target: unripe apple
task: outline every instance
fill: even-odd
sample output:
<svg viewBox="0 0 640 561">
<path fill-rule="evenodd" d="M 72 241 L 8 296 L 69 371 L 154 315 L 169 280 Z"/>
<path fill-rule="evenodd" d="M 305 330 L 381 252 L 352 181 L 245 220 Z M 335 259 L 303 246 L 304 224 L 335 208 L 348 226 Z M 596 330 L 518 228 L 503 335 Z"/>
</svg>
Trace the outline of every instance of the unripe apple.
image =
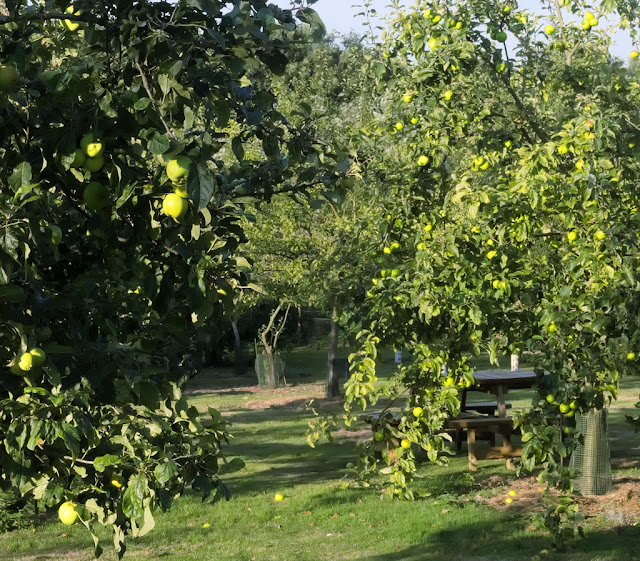
<svg viewBox="0 0 640 561">
<path fill-rule="evenodd" d="M 427 165 L 429 161 L 429 158 L 425 155 L 421 155 L 418 159 L 418 165 L 422 167 Z"/>
<path fill-rule="evenodd" d="M 20 77 L 15 67 L 11 65 L 0 65 L 0 91 L 6 91 L 15 89 L 19 85 L 20 81 Z"/>
<path fill-rule="evenodd" d="M 401 447 L 407 449 L 405 448 L 409 448 L 411 443 L 410 442 L 408 439 L 403 439 L 401 442 Z"/>
<path fill-rule="evenodd" d="M 555 27 L 552 25 L 546 25 L 544 29 L 545 34 L 550 35 L 554 34 L 555 32 Z"/>
<path fill-rule="evenodd" d="M 405 94 L 402 99 L 405 103 L 409 103 L 412 101 L 413 97 L 413 95 L 411 94 Z"/>
<path fill-rule="evenodd" d="M 577 233 L 575 231 L 571 231 L 567 233 L 567 237 L 569 241 L 570 242 L 572 243 L 576 241 L 577 237 Z"/>
<path fill-rule="evenodd" d="M 598 230 L 594 235 L 594 239 L 600 241 L 602 241 L 606 239 L 606 233 L 601 230 Z"/>
<path fill-rule="evenodd" d="M 415 407 L 413 410 L 413 416 L 417 418 L 422 416 L 424 412 L 422 407 Z"/>
<path fill-rule="evenodd" d="M 640 53 L 636 50 L 632 50 L 630 53 L 630 58 L 633 59 L 638 59 L 638 58 L 640 55 Z"/>
<path fill-rule="evenodd" d="M 443 95 L 444 99 L 448 101 L 451 100 L 451 99 L 453 95 L 453 91 L 451 90 L 446 90 Z"/>
<path fill-rule="evenodd" d="M 399 131 L 403 129 L 403 123 L 399 122 L 397 122 L 394 126 L 397 131 Z"/>
<path fill-rule="evenodd" d="M 627 354 L 627 360 L 631 361 L 635 360 L 636 356 L 635 352 L 632 351 Z"/>
</svg>

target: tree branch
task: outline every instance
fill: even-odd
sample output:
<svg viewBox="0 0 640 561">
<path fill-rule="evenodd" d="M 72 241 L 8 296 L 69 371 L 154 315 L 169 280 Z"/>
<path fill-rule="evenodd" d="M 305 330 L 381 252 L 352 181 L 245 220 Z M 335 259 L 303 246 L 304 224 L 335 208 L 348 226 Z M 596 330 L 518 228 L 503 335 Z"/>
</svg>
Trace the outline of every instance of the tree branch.
<svg viewBox="0 0 640 561">
<path fill-rule="evenodd" d="M 0 15 L 0 25 L 21 21 L 37 21 L 60 20 L 67 20 L 95 24 L 100 25 L 105 27 L 109 25 L 110 21 L 87 14 L 82 14 L 78 15 L 69 13 L 57 12 L 52 12 L 44 13 L 40 12 L 23 15 L 18 14 L 12 15 Z"/>
<path fill-rule="evenodd" d="M 167 134 L 170 138 L 175 138 L 175 136 L 162 115 L 155 99 L 151 90 L 145 74 L 138 60 L 135 62 L 142 80 L 143 85 L 153 106 L 161 121 L 166 130 Z"/>
</svg>

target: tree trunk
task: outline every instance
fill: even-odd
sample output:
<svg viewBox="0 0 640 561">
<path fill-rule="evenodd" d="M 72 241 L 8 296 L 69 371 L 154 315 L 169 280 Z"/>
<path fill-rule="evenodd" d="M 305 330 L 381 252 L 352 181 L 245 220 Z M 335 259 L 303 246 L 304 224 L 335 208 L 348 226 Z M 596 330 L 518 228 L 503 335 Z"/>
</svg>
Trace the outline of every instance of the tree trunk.
<svg viewBox="0 0 640 561">
<path fill-rule="evenodd" d="M 246 374 L 248 367 L 248 363 L 246 355 L 243 351 L 237 322 L 235 319 L 231 321 L 234 335 L 234 362 L 235 374 L 238 376 L 242 376 Z"/>
<path fill-rule="evenodd" d="M 330 340 L 327 363 L 327 375 L 325 397 L 330 398 L 339 396 L 339 380 L 338 373 L 335 366 L 338 350 L 338 322 L 337 324 L 338 311 L 335 303 L 332 308 Z"/>
<path fill-rule="evenodd" d="M 302 307 L 301 305 L 297 305 L 297 334 L 299 343 L 302 343 L 303 332 L 302 331 Z"/>
</svg>

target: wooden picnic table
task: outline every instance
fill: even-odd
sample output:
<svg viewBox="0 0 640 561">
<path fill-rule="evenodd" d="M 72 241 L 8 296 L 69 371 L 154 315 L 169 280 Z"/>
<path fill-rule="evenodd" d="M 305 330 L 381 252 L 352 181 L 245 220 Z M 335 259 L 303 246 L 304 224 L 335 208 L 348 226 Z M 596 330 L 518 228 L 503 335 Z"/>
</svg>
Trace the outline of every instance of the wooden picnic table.
<svg viewBox="0 0 640 561">
<path fill-rule="evenodd" d="M 538 378 L 534 371 L 522 370 L 513 371 L 499 370 L 484 370 L 482 371 L 477 371 L 473 374 L 475 382 L 470 387 L 463 390 L 461 398 L 461 410 L 465 411 L 467 394 L 468 391 L 476 391 L 492 393 L 496 396 L 497 408 L 498 417 L 506 417 L 506 411 L 507 407 L 505 397 L 509 389 L 520 389 L 533 387 Z"/>
<path fill-rule="evenodd" d="M 468 448 L 469 468 L 474 471 L 477 469 L 477 459 L 499 458 L 507 459 L 507 467 L 512 468 L 512 458 L 521 455 L 522 446 L 512 446 L 511 441 L 513 419 L 507 416 L 507 408 L 511 406 L 505 402 L 505 397 L 509 389 L 521 389 L 533 387 L 539 378 L 534 371 L 520 370 L 513 371 L 497 370 L 476 371 L 473 375 L 475 381 L 470 387 L 463 390 L 461 398 L 461 414 L 448 422 L 448 427 L 456 429 L 456 439 L 458 447 L 460 443 L 460 431 L 466 431 Z M 475 391 L 491 393 L 496 396 L 496 402 L 484 404 L 484 406 L 497 411 L 497 416 L 491 415 L 487 416 L 468 413 L 473 410 L 481 410 L 481 407 L 474 407 L 466 402 L 468 391 Z M 483 450 L 476 449 L 476 441 L 477 431 L 486 431 L 491 435 L 492 445 L 489 449 Z M 504 441 L 502 447 L 496 447 L 494 437 L 495 433 L 501 435 Z"/>
</svg>

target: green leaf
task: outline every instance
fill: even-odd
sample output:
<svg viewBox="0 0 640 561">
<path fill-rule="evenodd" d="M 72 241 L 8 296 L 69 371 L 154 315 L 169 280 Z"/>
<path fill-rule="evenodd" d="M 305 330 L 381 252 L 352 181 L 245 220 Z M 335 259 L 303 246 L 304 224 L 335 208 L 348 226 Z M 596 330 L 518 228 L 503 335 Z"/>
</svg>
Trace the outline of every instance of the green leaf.
<svg viewBox="0 0 640 561">
<path fill-rule="evenodd" d="M 155 476 L 159 484 L 163 486 L 167 483 L 174 477 L 177 472 L 177 467 L 175 463 L 172 459 L 168 459 L 167 463 L 164 463 L 157 465 L 154 471 Z"/>
<path fill-rule="evenodd" d="M 123 513 L 128 517 L 134 519 L 142 519 L 145 509 L 144 500 L 148 493 L 148 484 L 146 476 L 141 472 L 130 477 L 125 491 L 123 495 L 122 505 Z"/>
<path fill-rule="evenodd" d="M 149 151 L 154 155 L 163 154 L 169 150 L 170 146 L 170 139 L 166 135 L 156 131 L 151 141 L 149 142 L 148 147 Z"/>
<path fill-rule="evenodd" d="M 13 284 L 9 284 L 4 286 L 0 286 L 0 303 L 18 303 L 23 301 L 24 297 L 24 291 L 22 287 Z"/>
<path fill-rule="evenodd" d="M 243 146 L 241 137 L 237 136 L 232 139 L 232 150 L 238 161 L 243 162 L 245 154 Z"/>
<path fill-rule="evenodd" d="M 189 178 L 187 186 L 187 191 L 196 208 L 198 213 L 207 206 L 210 201 L 213 194 L 214 186 L 214 178 L 212 174 L 204 163 L 192 164 L 189 174 Z M 192 169 L 195 164 L 196 170 Z"/>
<path fill-rule="evenodd" d="M 134 109 L 140 111 L 145 109 L 150 105 L 151 101 L 148 97 L 144 97 L 139 99 L 134 103 Z"/>
<path fill-rule="evenodd" d="M 96 457 L 94 460 L 94 467 L 97 472 L 104 472 L 107 467 L 118 464 L 122 461 L 122 457 L 114 454 L 107 454 L 105 455 Z"/>
<path fill-rule="evenodd" d="M 13 171 L 11 175 L 8 180 L 9 184 L 13 189 L 17 193 L 21 187 L 31 184 L 32 180 L 32 169 L 30 163 L 25 161 L 18 165 Z"/>
</svg>

